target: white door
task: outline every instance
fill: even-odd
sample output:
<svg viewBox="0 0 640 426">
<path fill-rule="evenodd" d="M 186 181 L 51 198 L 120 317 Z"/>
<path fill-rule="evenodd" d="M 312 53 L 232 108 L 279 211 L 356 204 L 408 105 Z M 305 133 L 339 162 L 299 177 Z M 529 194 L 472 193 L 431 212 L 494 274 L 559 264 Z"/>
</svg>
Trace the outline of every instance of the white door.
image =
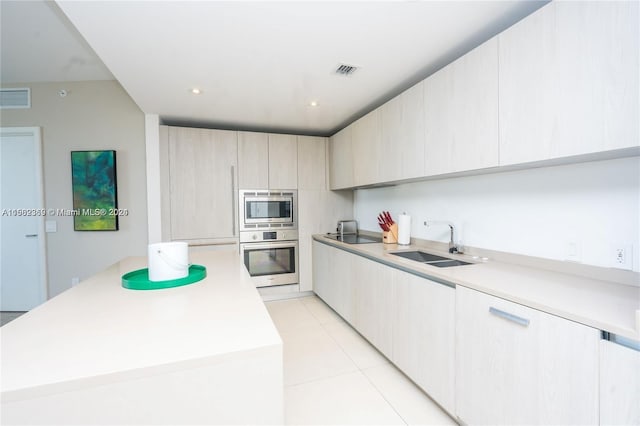
<svg viewBox="0 0 640 426">
<path fill-rule="evenodd" d="M 0 311 L 28 311 L 46 300 L 45 247 L 42 166 L 40 128 L 0 128 L 0 267 Z"/>
</svg>

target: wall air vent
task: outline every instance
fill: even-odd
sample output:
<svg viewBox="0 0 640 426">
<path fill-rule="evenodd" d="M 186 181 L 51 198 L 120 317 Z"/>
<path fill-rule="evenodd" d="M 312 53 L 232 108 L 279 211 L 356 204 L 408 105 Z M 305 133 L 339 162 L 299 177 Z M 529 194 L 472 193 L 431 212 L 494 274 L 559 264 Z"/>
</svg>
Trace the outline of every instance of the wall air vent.
<svg viewBox="0 0 640 426">
<path fill-rule="evenodd" d="M 29 88 L 4 88 L 0 90 L 0 109 L 22 109 L 31 107 L 30 90 Z"/>
<path fill-rule="evenodd" d="M 340 64 L 335 71 L 336 74 L 345 76 L 349 76 L 353 74 L 358 68 L 355 66 L 344 64 Z"/>
</svg>

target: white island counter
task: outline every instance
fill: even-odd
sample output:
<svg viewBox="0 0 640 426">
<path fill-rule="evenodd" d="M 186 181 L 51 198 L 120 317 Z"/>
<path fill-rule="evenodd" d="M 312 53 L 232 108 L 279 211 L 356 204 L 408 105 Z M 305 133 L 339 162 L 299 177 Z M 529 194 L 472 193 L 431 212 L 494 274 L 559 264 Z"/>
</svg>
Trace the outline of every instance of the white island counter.
<svg viewBox="0 0 640 426">
<path fill-rule="evenodd" d="M 207 277 L 202 281 L 182 287 L 144 291 L 123 289 L 120 276 L 130 271 L 146 267 L 146 258 L 128 258 L 63 293 L 1 328 L 1 424 L 230 424 L 283 423 L 282 342 L 260 297 L 236 252 L 191 252 L 191 263 L 207 266 Z"/>
</svg>

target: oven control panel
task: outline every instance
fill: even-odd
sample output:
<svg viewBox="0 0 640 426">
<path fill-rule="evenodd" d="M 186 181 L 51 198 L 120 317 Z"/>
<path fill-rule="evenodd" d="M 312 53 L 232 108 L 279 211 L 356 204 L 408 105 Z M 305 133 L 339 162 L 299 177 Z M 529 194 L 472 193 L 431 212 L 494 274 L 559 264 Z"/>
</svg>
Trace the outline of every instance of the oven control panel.
<svg viewBox="0 0 640 426">
<path fill-rule="evenodd" d="M 250 231 L 240 232 L 240 243 L 258 242 L 279 241 L 283 241 L 298 240 L 298 230 L 287 230 L 283 230 L 255 231 Z"/>
</svg>

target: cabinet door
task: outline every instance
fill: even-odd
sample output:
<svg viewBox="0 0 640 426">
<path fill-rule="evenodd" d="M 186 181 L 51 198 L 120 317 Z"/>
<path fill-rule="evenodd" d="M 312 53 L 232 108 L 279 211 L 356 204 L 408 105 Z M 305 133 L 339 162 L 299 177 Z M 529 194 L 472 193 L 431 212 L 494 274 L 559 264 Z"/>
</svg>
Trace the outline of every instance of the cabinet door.
<svg viewBox="0 0 640 426">
<path fill-rule="evenodd" d="M 321 137 L 297 136 L 298 146 L 298 184 L 297 186 L 299 190 L 326 190 L 326 149 L 327 139 Z"/>
<path fill-rule="evenodd" d="M 598 349 L 600 334 L 598 330 L 466 288 L 456 287 L 456 413 L 465 424 L 598 424 Z"/>
<path fill-rule="evenodd" d="M 556 74 L 554 40 L 555 22 L 555 6 L 549 4 L 538 10 L 499 35 L 499 111 L 500 133 L 500 166 L 549 159 L 554 136 L 554 91 Z"/>
<path fill-rule="evenodd" d="M 640 145 L 639 114 L 639 76 L 640 28 L 638 2 L 552 2 L 499 35 L 500 165 L 506 165 L 632 147 Z"/>
<path fill-rule="evenodd" d="M 240 189 L 268 189 L 269 185 L 269 144 L 268 135 L 264 133 L 248 132 L 238 132 L 238 184 Z"/>
<path fill-rule="evenodd" d="M 351 273 L 354 255 L 338 249 L 313 241 L 313 250 L 314 290 L 318 296 L 348 322 L 352 322 L 352 278 Z"/>
<path fill-rule="evenodd" d="M 329 294 L 330 292 L 329 288 L 331 283 L 329 260 L 331 247 L 314 240 L 312 243 L 312 263 L 313 285 L 313 289 L 316 294 L 317 295 L 326 302 L 330 298 Z"/>
<path fill-rule="evenodd" d="M 379 167 L 384 167 L 383 160 L 383 156 L 381 143 L 380 110 L 376 109 L 358 120 L 352 125 L 353 165 L 353 172 L 354 184 L 357 186 L 366 185 L 380 182 L 379 177 Z"/>
<path fill-rule="evenodd" d="M 600 344 L 600 425 L 640 425 L 640 420 L 640 372 L 640 352 L 603 339 Z"/>
<path fill-rule="evenodd" d="M 434 175 L 493 167 L 498 165 L 498 64 L 497 39 L 493 38 L 425 80 L 424 92 L 425 106 L 425 175 Z"/>
<path fill-rule="evenodd" d="M 640 145 L 639 117 L 640 79 L 639 59 L 640 51 L 640 3 L 636 1 L 622 2 L 558 2 L 554 4 L 556 11 L 556 61 L 557 79 L 554 108 L 557 131 L 551 151 L 552 158 L 610 150 Z"/>
<path fill-rule="evenodd" d="M 357 255 L 351 255 L 353 264 L 351 273 L 353 306 L 352 325 L 357 330 L 382 353 L 391 358 L 392 348 L 392 326 L 393 292 L 392 269 L 386 266 Z"/>
<path fill-rule="evenodd" d="M 424 145 L 425 141 L 424 114 L 424 83 L 421 82 L 396 97 L 380 107 L 380 114 L 382 165 L 379 169 L 379 183 L 424 176 Z"/>
<path fill-rule="evenodd" d="M 455 341 L 455 289 L 405 272 L 394 270 L 393 274 L 394 288 L 393 302 L 395 309 L 393 320 L 393 350 L 391 359 L 400 369 L 451 414 L 455 414 L 455 361 L 454 345 Z"/>
<path fill-rule="evenodd" d="M 214 239 L 232 238 L 236 236 L 236 207 L 237 133 L 230 131 L 170 127 L 169 132 L 169 146 L 171 229 L 171 237 L 175 240 Z"/>
<path fill-rule="evenodd" d="M 293 135 L 269 134 L 268 137 L 269 141 L 268 148 L 269 152 L 268 156 L 269 170 L 269 189 L 297 189 L 297 137 Z"/>
<path fill-rule="evenodd" d="M 331 190 L 346 189 L 354 186 L 352 138 L 352 126 L 349 126 L 329 138 L 329 169 L 330 177 L 329 181 Z"/>
</svg>

